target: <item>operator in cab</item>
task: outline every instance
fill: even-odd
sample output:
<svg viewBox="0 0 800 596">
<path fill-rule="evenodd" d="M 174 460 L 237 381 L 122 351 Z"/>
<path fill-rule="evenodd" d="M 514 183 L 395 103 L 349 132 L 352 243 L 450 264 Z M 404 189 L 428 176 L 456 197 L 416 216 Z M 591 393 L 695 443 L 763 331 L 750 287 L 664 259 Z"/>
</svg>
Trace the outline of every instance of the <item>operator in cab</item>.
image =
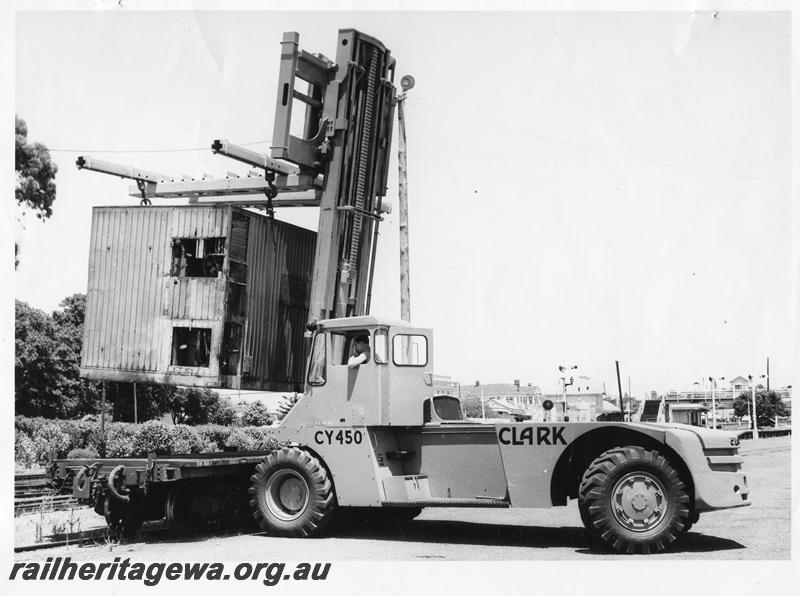
<svg viewBox="0 0 800 596">
<path fill-rule="evenodd" d="M 370 357 L 369 336 L 367 335 L 359 335 L 353 340 L 354 349 L 354 353 L 348 360 L 347 364 L 348 368 L 355 368 L 369 361 Z"/>
</svg>

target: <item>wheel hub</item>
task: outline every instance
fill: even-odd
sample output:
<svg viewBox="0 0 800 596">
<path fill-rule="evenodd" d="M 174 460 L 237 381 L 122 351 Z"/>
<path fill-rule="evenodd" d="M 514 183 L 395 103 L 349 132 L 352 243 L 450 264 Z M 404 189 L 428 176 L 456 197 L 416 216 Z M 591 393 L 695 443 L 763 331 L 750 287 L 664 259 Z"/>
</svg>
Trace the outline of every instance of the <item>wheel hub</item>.
<svg viewBox="0 0 800 596">
<path fill-rule="evenodd" d="M 647 472 L 638 471 L 627 474 L 618 480 L 613 490 L 613 512 L 616 519 L 622 526 L 629 530 L 641 532 L 650 530 L 662 522 L 666 514 L 665 488 L 658 478 Z"/>
<path fill-rule="evenodd" d="M 280 500 L 281 504 L 287 509 L 293 511 L 297 511 L 302 507 L 304 498 L 304 490 L 302 484 L 298 478 L 288 478 L 281 484 L 279 492 Z"/>
<path fill-rule="evenodd" d="M 283 521 L 291 521 L 300 517 L 308 506 L 310 492 L 307 482 L 302 474 L 292 469 L 285 468 L 276 471 L 268 479 L 264 496 L 266 506 L 275 517 Z"/>
</svg>

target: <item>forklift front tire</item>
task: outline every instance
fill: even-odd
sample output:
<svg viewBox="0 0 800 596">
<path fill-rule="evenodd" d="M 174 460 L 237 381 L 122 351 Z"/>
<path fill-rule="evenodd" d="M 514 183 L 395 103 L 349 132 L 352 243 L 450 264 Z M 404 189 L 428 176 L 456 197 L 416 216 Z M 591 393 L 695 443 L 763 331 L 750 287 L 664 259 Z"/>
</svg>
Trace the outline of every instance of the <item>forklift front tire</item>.
<svg viewBox="0 0 800 596">
<path fill-rule="evenodd" d="M 579 505 L 581 517 L 590 533 L 606 547 L 624 553 L 647 553 L 663 551 L 684 534 L 684 530 L 690 523 L 690 499 L 686 486 L 679 473 L 661 453 L 638 446 L 626 446 L 608 450 L 595 459 L 586 469 L 579 487 Z"/>
<path fill-rule="evenodd" d="M 266 456 L 250 479 L 250 508 L 261 529 L 270 535 L 289 537 L 308 537 L 320 534 L 330 523 L 336 508 L 334 491 L 326 470 L 317 459 L 305 451 L 292 447 L 277 450 Z"/>
</svg>

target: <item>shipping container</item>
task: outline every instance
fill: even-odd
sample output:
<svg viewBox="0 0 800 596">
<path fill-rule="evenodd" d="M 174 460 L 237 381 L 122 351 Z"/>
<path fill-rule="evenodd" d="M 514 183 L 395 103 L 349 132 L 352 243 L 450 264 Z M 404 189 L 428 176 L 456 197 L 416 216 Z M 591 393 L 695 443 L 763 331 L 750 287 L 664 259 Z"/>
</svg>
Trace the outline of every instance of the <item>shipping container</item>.
<svg viewBox="0 0 800 596">
<path fill-rule="evenodd" d="M 87 379 L 274 391 L 302 391 L 304 366 L 303 332 L 307 321 L 316 237 L 316 233 L 235 206 L 187 206 L 97 207 L 93 209 L 85 325 L 80 375 Z"/>
</svg>

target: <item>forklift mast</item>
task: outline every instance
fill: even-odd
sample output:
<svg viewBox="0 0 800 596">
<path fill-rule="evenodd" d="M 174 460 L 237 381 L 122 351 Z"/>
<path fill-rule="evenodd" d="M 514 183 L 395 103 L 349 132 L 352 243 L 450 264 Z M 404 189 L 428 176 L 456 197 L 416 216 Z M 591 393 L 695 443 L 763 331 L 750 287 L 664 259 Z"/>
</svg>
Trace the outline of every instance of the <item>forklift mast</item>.
<svg viewBox="0 0 800 596">
<path fill-rule="evenodd" d="M 318 231 L 308 323 L 324 319 L 365 315 L 369 313 L 379 223 L 389 206 L 381 203 L 385 195 L 395 99 L 394 77 L 395 61 L 380 41 L 352 29 L 339 30 L 335 63 L 320 55 L 313 55 L 298 49 L 299 34 L 292 32 L 285 33 L 282 42 L 280 71 L 271 152 L 272 158 L 297 164 L 301 173 L 313 176 L 323 175 Z M 305 104 L 302 137 L 294 136 L 291 131 L 294 99 Z"/>
</svg>

